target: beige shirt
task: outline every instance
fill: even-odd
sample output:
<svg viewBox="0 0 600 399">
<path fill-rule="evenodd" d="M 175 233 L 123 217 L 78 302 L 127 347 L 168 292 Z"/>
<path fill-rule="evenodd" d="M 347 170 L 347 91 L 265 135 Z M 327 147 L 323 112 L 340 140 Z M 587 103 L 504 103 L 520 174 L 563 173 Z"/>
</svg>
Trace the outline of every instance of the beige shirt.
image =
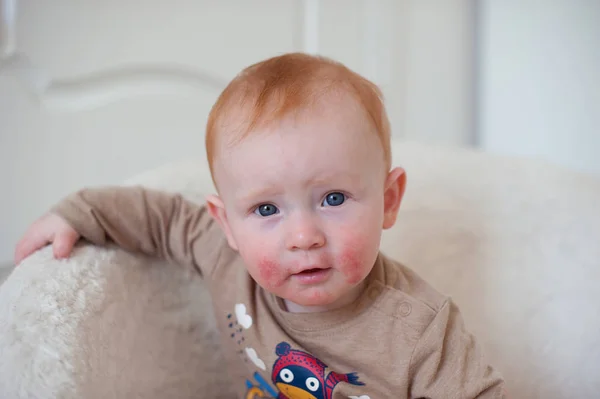
<svg viewBox="0 0 600 399">
<path fill-rule="evenodd" d="M 100 245 L 110 240 L 127 250 L 165 258 L 172 263 L 195 269 L 208 284 L 232 381 L 242 398 L 370 399 L 399 398 L 505 398 L 504 383 L 500 374 L 488 364 L 476 339 L 465 327 L 460 312 L 450 298 L 439 293 L 410 269 L 380 254 L 367 280 L 366 288 L 358 300 L 344 308 L 318 313 L 290 313 L 285 310 L 280 300 L 257 285 L 249 275 L 239 254 L 228 246 L 224 235 L 205 207 L 186 200 L 180 196 L 137 187 L 108 187 L 83 190 L 66 198 L 53 209 L 70 223 L 87 240 Z"/>
</svg>

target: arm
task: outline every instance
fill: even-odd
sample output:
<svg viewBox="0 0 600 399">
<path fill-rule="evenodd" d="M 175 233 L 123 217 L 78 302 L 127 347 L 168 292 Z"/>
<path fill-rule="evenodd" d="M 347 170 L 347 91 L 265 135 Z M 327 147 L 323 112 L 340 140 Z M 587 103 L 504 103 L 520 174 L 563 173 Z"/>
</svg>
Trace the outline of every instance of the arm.
<svg viewBox="0 0 600 399">
<path fill-rule="evenodd" d="M 411 382 L 410 397 L 421 398 L 427 397 L 495 399 L 507 397 L 503 380 L 498 371 L 494 370 L 486 361 L 482 350 L 472 334 L 466 331 L 462 317 L 457 307 L 452 301 L 448 300 L 422 335 L 413 352 L 409 372 L 409 377 Z"/>
<path fill-rule="evenodd" d="M 67 197 L 56 205 L 51 211 L 63 218 L 84 238 L 97 245 L 104 245 L 109 240 L 126 250 L 161 257 L 171 262 L 194 268 L 202 275 L 208 275 L 216 265 L 220 251 L 226 243 L 220 229 L 205 207 L 186 200 L 180 195 L 138 187 L 108 187 L 82 190 Z"/>
</svg>

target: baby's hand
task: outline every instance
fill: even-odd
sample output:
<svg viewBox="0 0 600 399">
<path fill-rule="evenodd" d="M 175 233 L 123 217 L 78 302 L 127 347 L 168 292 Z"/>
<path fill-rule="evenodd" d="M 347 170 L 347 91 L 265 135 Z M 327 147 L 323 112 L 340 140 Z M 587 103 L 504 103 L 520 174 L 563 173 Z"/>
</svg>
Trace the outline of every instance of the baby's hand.
<svg viewBox="0 0 600 399">
<path fill-rule="evenodd" d="M 68 257 L 80 236 L 74 228 L 70 226 L 66 220 L 56 214 L 48 213 L 33 223 L 18 243 L 15 252 L 15 264 L 19 264 L 22 260 L 49 243 L 53 243 L 53 253 L 56 258 L 63 258 Z"/>
</svg>

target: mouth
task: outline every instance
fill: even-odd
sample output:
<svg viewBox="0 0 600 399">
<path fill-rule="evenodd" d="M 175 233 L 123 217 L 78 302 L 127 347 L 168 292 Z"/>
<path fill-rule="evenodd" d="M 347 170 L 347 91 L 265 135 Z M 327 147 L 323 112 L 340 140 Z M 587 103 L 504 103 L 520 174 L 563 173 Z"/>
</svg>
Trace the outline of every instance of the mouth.
<svg viewBox="0 0 600 399">
<path fill-rule="evenodd" d="M 299 275 L 315 273 L 320 271 L 327 270 L 326 268 L 310 268 L 301 271 L 295 274 Z"/>
<path fill-rule="evenodd" d="M 302 283 L 307 284 L 313 284 L 318 283 L 324 281 L 328 277 L 332 270 L 331 268 L 324 268 L 315 267 L 311 268 L 308 268 L 296 273 L 292 274 L 292 277 Z"/>
</svg>

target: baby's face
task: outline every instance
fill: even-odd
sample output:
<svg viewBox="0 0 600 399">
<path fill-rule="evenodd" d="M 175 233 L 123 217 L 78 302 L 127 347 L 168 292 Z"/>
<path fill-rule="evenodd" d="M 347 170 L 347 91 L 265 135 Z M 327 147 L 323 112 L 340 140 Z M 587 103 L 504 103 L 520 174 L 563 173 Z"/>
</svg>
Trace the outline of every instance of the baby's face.
<svg viewBox="0 0 600 399">
<path fill-rule="evenodd" d="M 354 293 L 373 267 L 378 253 L 382 229 L 393 224 L 404 183 L 403 171 L 398 169 L 386 174 L 383 152 L 378 138 L 358 112 L 340 112 L 340 106 L 294 120 L 289 119 L 260 133 L 253 133 L 234 146 L 222 148 L 214 168 L 221 199 L 213 198 L 211 207 L 224 229 L 231 246 L 239 251 L 251 275 L 262 287 L 285 300 L 304 307 L 322 307 L 341 302 Z M 389 188 L 396 191 L 397 200 L 390 195 Z"/>
</svg>

